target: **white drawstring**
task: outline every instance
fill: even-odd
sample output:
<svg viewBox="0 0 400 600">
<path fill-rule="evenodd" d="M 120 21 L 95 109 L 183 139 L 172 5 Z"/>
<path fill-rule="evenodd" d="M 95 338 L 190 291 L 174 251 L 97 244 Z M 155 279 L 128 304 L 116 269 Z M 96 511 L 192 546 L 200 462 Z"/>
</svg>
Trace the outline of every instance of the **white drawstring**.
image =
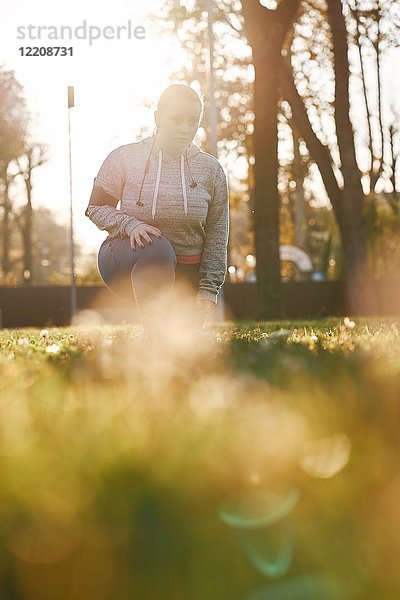
<svg viewBox="0 0 400 600">
<path fill-rule="evenodd" d="M 159 150 L 158 168 L 155 187 L 154 192 L 152 204 L 152 218 L 154 219 L 155 217 L 157 201 L 160 183 L 161 176 L 162 162 L 162 150 Z M 184 202 L 184 211 L 186 216 L 188 213 L 188 209 L 187 194 L 185 182 L 184 161 L 184 157 L 182 153 L 181 158 L 181 182 L 183 194 Z"/>
<path fill-rule="evenodd" d="M 162 161 L 162 152 L 163 151 L 159 150 L 159 155 L 158 168 L 156 182 L 153 198 L 152 209 L 152 217 L 154 220 L 156 209 L 156 205 L 158 194 L 160 182 L 161 175 Z"/>
<path fill-rule="evenodd" d="M 185 181 L 184 168 L 184 157 L 182 153 L 181 158 L 181 181 L 183 194 L 184 200 L 184 207 L 185 215 L 189 214 L 188 213 L 187 202 L 187 197 Z"/>
</svg>

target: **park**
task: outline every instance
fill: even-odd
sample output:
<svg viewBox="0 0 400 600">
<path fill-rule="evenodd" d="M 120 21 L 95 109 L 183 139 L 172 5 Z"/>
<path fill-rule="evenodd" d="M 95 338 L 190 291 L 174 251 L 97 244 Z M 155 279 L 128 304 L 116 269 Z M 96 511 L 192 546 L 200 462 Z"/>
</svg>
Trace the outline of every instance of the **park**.
<svg viewBox="0 0 400 600">
<path fill-rule="evenodd" d="M 387 0 L 155 0 L 132 7 L 118 0 L 112 10 L 88 0 L 85 13 L 78 6 L 63 14 L 47 0 L 36 0 L 36 20 L 25 0 L 26 20 L 4 8 L 1 29 L 15 27 L 0 67 L 0 600 L 393 600 L 400 595 L 400 575 L 397 563 L 400 547 L 400 206 L 399 51 L 400 3 Z M 132 20 L 147 31 L 136 39 L 69 40 L 71 55 L 18 55 L 18 29 L 53 22 L 55 31 L 77 28 L 86 19 L 105 30 Z M 62 39 L 48 39 L 43 25 L 40 46 L 51 48 Z"/>
</svg>

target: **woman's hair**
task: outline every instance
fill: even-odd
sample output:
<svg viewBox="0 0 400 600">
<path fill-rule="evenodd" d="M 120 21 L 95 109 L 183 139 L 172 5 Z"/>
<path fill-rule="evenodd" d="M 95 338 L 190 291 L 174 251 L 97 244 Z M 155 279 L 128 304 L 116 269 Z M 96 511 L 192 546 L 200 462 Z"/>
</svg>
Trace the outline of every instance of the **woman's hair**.
<svg viewBox="0 0 400 600">
<path fill-rule="evenodd" d="M 172 102 L 177 98 L 181 98 L 184 97 L 190 100 L 194 100 L 198 102 L 200 107 L 200 123 L 203 117 L 204 105 L 204 97 L 202 92 L 197 92 L 189 85 L 185 83 L 175 83 L 168 86 L 161 94 L 158 101 L 157 107 L 157 111 L 161 112 L 165 106 Z"/>
</svg>

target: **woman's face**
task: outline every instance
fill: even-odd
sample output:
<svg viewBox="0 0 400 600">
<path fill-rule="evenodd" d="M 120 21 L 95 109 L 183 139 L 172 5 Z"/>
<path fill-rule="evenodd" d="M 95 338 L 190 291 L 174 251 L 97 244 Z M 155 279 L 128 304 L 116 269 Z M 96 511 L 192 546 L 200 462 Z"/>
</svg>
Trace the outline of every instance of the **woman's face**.
<svg viewBox="0 0 400 600">
<path fill-rule="evenodd" d="M 199 124 L 201 109 L 200 105 L 196 100 L 186 99 L 176 99 L 155 113 L 156 122 L 159 132 L 157 137 L 161 143 L 169 152 L 178 154 L 182 153 L 185 149 L 192 141 L 197 131 Z"/>
</svg>

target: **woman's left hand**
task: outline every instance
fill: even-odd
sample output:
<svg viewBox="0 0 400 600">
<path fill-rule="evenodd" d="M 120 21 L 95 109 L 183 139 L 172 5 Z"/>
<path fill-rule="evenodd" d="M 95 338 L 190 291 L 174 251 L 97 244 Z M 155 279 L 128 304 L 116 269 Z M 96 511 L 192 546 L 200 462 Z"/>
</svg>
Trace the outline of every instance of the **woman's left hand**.
<svg viewBox="0 0 400 600">
<path fill-rule="evenodd" d="M 197 298 L 196 304 L 199 311 L 203 314 L 207 314 L 214 310 L 216 306 L 214 302 L 209 300 Z"/>
</svg>

